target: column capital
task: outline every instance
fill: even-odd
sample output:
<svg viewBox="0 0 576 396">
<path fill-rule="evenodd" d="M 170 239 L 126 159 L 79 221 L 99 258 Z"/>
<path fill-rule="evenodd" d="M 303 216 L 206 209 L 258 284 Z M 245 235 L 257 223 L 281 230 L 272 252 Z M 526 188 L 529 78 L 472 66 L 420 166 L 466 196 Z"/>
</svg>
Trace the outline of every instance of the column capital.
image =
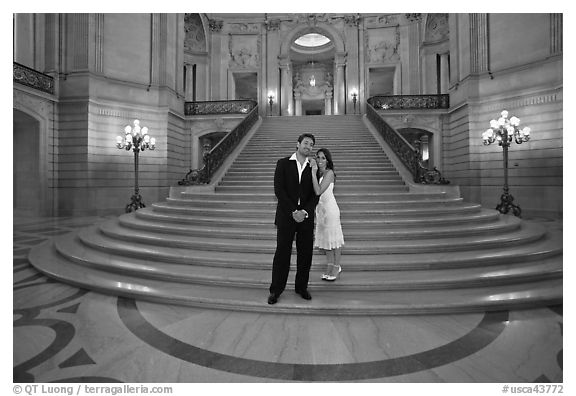
<svg viewBox="0 0 576 396">
<path fill-rule="evenodd" d="M 289 69 L 291 64 L 291 59 L 287 56 L 279 56 L 278 58 L 279 66 L 280 68 L 285 69 Z"/>
<path fill-rule="evenodd" d="M 334 58 L 334 62 L 337 67 L 341 67 L 345 65 L 346 64 L 346 60 L 347 54 L 346 52 L 338 52 L 340 53 L 336 53 Z"/>
</svg>

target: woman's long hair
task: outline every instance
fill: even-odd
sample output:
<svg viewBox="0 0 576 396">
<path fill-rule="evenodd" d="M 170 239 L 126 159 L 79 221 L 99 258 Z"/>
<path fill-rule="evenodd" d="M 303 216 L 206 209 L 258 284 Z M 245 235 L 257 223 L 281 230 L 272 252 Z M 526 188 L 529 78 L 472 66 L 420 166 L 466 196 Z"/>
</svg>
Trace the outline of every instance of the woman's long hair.
<svg viewBox="0 0 576 396">
<path fill-rule="evenodd" d="M 327 169 L 331 169 L 334 173 L 334 178 L 336 178 L 336 174 L 334 168 L 334 166 L 331 153 L 330 152 L 327 148 L 319 148 L 321 149 L 317 150 L 316 154 L 318 157 L 318 154 L 322 152 L 326 158 L 326 167 Z M 320 169 L 318 169 L 317 172 L 317 178 L 319 179 L 321 175 L 320 174 Z"/>
</svg>

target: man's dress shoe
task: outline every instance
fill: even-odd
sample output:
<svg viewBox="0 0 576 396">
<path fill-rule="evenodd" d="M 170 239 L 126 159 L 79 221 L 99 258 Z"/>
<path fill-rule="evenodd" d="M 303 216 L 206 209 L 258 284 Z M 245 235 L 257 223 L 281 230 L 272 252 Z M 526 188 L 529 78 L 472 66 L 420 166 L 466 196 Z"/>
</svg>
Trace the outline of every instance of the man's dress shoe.
<svg viewBox="0 0 576 396">
<path fill-rule="evenodd" d="M 312 298 L 312 297 L 308 291 L 306 290 L 302 291 L 296 291 L 296 293 L 300 295 L 303 299 L 307 300 L 311 300 Z"/>
<path fill-rule="evenodd" d="M 273 293 L 271 293 L 268 298 L 268 304 L 272 305 L 273 304 L 277 303 L 278 299 L 278 296 Z"/>
</svg>

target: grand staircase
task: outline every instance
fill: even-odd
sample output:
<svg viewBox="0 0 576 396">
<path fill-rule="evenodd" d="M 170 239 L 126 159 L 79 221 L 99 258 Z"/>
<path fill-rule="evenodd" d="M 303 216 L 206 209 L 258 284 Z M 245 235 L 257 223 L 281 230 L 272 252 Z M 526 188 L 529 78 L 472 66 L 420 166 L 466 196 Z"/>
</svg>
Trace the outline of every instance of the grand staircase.
<svg viewBox="0 0 576 396">
<path fill-rule="evenodd" d="M 512 309 L 562 302 L 562 235 L 558 232 L 547 232 L 544 228 L 441 192 L 419 193 L 411 191 L 360 116 L 267 117 L 212 192 L 192 187 L 160 203 L 71 234 L 62 236 L 31 251 L 30 260 L 38 269 L 59 280 L 102 292 L 167 303 L 242 311 L 351 315 L 443 313 Z M 337 176 L 335 194 L 341 210 L 342 225 L 346 243 L 342 256 L 343 273 L 335 283 L 320 281 L 326 258 L 315 250 L 309 288 L 314 299 L 306 302 L 293 292 L 294 267 L 290 274 L 287 288 L 276 305 L 270 306 L 266 302 L 275 246 L 273 174 L 277 159 L 295 152 L 298 134 L 310 131 L 316 136 L 316 148 L 325 147 L 332 151 Z"/>
</svg>

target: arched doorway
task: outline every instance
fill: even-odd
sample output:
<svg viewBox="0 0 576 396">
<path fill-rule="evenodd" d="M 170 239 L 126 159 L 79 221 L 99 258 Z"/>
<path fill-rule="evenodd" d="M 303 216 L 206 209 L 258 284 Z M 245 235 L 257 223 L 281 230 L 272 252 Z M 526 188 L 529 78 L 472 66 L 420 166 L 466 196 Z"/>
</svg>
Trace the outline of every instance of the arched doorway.
<svg viewBox="0 0 576 396">
<path fill-rule="evenodd" d="M 283 40 L 280 49 L 280 91 L 281 115 L 344 114 L 345 110 L 345 72 L 345 59 L 344 42 L 340 36 L 330 24 L 320 23 L 314 23 L 294 28 Z"/>
<path fill-rule="evenodd" d="M 21 215 L 41 215 L 44 207 L 42 200 L 44 195 L 42 189 L 43 181 L 40 170 L 41 166 L 40 155 L 40 122 L 24 112 L 14 109 L 13 112 L 13 206 L 14 214 Z"/>
</svg>

